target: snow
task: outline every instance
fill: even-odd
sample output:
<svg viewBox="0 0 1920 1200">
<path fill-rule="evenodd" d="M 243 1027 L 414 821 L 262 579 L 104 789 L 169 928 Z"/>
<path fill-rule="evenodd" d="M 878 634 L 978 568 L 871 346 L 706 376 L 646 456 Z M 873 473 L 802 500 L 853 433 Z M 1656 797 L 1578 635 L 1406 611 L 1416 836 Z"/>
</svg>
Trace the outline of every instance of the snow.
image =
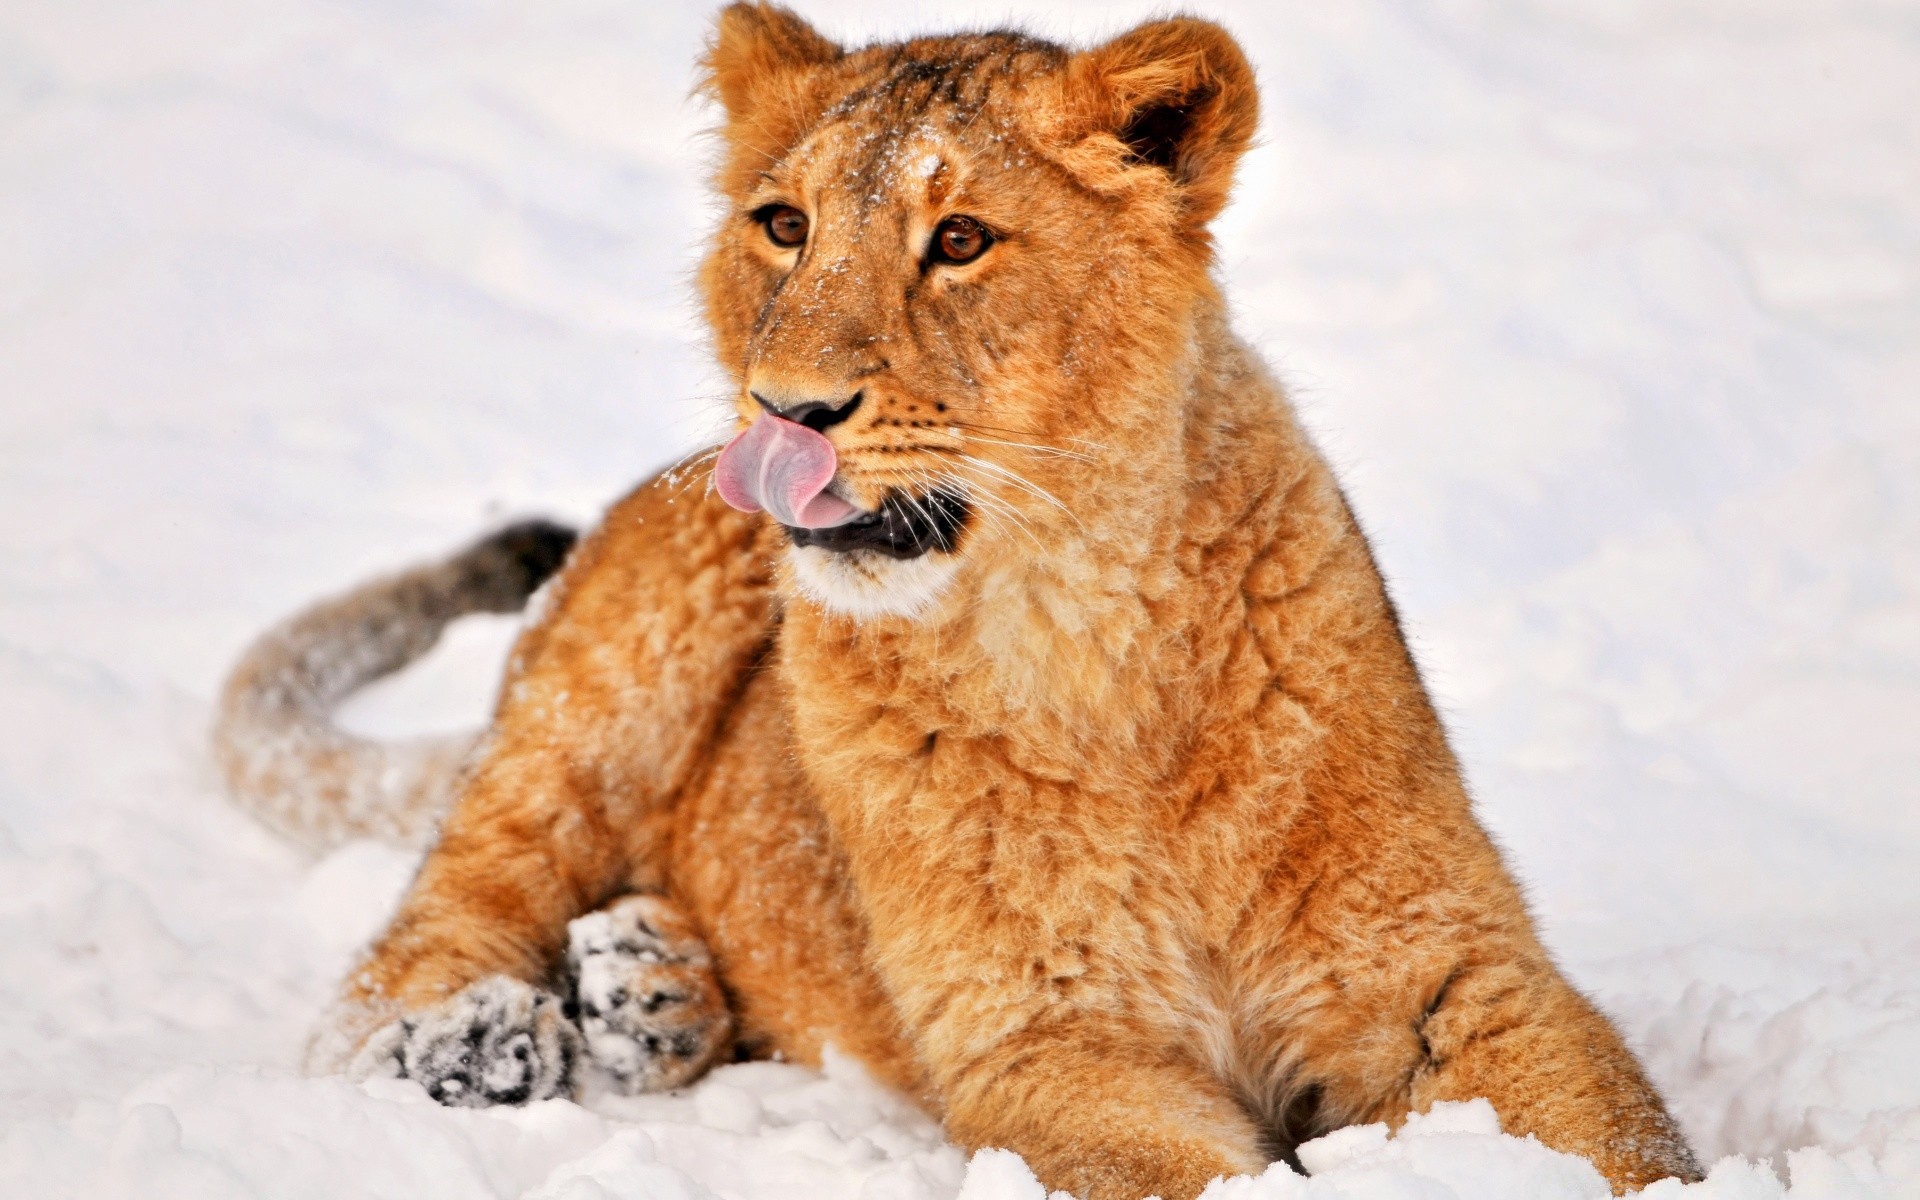
<svg viewBox="0 0 1920 1200">
<path fill-rule="evenodd" d="M 704 225 L 702 109 L 684 98 L 706 13 L 601 0 L 493 2 L 13 0 L 0 11 L 0 744 L 0 1196 L 665 1197 L 1040 1200 L 1043 1190 L 1012 1154 L 965 1155 L 849 1063 L 727 1066 L 684 1094 L 499 1110 L 444 1110 L 407 1083 L 301 1079 L 294 1068 L 306 1030 L 355 946 L 377 927 L 414 865 L 404 853 L 361 843 L 310 862 L 223 803 L 204 756 L 211 695 L 243 642 L 277 616 L 369 573 L 452 548 L 504 516 L 542 511 L 584 521 L 629 482 L 717 436 L 722 422 L 686 283 Z M 1920 641 L 1920 25 L 1906 0 L 1359 0 L 1337 5 L 1202 4 L 1243 36 L 1265 84 L 1266 129 L 1220 232 L 1240 326 L 1276 360 L 1352 490 L 1481 800 L 1569 971 L 1623 1024 L 1714 1172 L 1705 1185 L 1650 1188 L 1656 1200 L 1920 1196 Z M 1301 1151 L 1311 1170 L 1218 1184 L 1209 1199 L 1602 1196 L 1586 1165 L 1498 1131 L 1490 1110 L 1469 1104 L 1402 1130 L 1345 1130 Z M 349 723 L 395 737 L 478 722 L 512 623 L 471 619 L 422 668 L 363 697 Z M 851 38 L 1006 19 L 1006 7 L 836 3 L 823 25 Z M 1123 27 L 1153 4 L 1025 5 L 1039 31 L 1086 38 Z"/>
</svg>

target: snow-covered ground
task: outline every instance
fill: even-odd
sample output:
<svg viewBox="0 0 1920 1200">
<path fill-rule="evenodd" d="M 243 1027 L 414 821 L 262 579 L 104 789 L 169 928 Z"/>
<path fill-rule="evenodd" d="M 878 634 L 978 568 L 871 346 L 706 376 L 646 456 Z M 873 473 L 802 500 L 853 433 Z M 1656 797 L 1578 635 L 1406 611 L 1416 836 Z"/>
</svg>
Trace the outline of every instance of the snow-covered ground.
<svg viewBox="0 0 1920 1200">
<path fill-rule="evenodd" d="M 355 945 L 377 926 L 411 867 L 403 854 L 364 844 L 310 863 L 225 807 L 203 761 L 209 700 L 233 654 L 268 620 L 368 572 L 441 551 L 508 513 L 579 518 L 719 428 L 685 280 L 708 216 L 700 186 L 705 112 L 685 98 L 706 12 L 633 0 L 10 0 L 0 8 L 0 1195 L 8 1197 L 664 1197 L 1038 1200 L 1039 1188 L 1011 1155 L 965 1156 L 852 1067 L 730 1066 L 684 1095 L 486 1112 L 440 1110 L 405 1083 L 363 1088 L 294 1073 L 302 1034 Z M 1623 1023 L 1708 1160 L 1726 1157 L 1698 1198 L 1920 1196 L 1920 512 L 1920 10 L 1909 0 L 1353 0 L 1199 4 L 1241 33 L 1266 82 L 1266 128 L 1222 237 L 1241 327 L 1280 363 L 1367 521 L 1484 806 L 1572 973 Z M 1605 1190 L 1583 1164 L 1495 1133 L 1490 1110 L 1466 1105 L 1400 1134 L 1348 1130 L 1304 1155 L 1316 1174 L 1222 1184 L 1214 1200 L 1320 1197 L 1592 1198 Z M 360 727 L 392 733 L 478 721 L 511 623 L 464 625 L 432 661 L 357 707 Z M 1009 18 L 1081 39 L 1120 29 L 1150 2 L 947 5 L 860 0 L 812 14 L 849 39 Z"/>
</svg>

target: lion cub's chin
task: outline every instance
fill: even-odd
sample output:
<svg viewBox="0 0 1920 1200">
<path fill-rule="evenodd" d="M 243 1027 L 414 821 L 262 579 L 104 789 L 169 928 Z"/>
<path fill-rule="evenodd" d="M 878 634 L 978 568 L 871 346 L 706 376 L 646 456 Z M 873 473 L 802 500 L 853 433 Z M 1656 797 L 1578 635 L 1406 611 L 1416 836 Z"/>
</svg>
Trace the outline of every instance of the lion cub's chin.
<svg viewBox="0 0 1920 1200">
<path fill-rule="evenodd" d="M 794 581 L 803 595 L 830 612 L 863 620 L 884 616 L 917 618 L 928 613 L 959 571 L 959 559 L 954 555 L 934 551 L 906 560 L 866 550 L 834 551 L 816 547 L 790 547 L 789 554 Z"/>
</svg>

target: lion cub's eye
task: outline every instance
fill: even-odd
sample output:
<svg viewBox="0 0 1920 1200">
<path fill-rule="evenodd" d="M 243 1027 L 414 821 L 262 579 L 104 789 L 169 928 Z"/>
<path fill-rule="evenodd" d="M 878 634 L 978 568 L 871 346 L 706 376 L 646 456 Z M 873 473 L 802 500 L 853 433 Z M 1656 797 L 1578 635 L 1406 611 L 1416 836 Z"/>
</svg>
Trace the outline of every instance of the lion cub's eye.
<svg viewBox="0 0 1920 1200">
<path fill-rule="evenodd" d="M 935 231 L 930 258 L 937 263 L 964 264 L 978 258 L 992 243 L 992 237 L 980 223 L 971 217 L 957 215 L 945 219 Z"/>
<path fill-rule="evenodd" d="M 794 207 L 786 205 L 769 205 L 757 211 L 754 215 L 762 223 L 769 237 L 775 244 L 785 248 L 797 247 L 805 242 L 809 231 L 809 220 L 805 213 Z"/>
</svg>

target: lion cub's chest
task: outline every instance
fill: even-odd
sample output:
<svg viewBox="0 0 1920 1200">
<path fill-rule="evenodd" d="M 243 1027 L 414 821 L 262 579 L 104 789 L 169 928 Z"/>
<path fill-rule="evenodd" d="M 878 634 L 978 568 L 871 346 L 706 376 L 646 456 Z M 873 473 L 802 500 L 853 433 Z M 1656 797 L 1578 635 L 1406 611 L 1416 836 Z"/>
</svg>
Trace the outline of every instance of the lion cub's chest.
<svg viewBox="0 0 1920 1200">
<path fill-rule="evenodd" d="M 1138 750 L 1091 738 L 1047 742 L 1022 729 L 960 727 L 942 703 L 873 703 L 856 712 L 825 705 L 791 703 L 796 755 L 823 812 L 846 851 L 865 905 L 879 921 L 895 906 L 924 923 L 939 906 L 1035 927 L 1057 943 L 1089 938 L 1105 943 L 1209 942 L 1216 913 L 1230 913 L 1274 852 L 1240 827 L 1259 799 L 1187 757 L 1169 756 L 1161 771 L 1141 771 Z"/>
</svg>

